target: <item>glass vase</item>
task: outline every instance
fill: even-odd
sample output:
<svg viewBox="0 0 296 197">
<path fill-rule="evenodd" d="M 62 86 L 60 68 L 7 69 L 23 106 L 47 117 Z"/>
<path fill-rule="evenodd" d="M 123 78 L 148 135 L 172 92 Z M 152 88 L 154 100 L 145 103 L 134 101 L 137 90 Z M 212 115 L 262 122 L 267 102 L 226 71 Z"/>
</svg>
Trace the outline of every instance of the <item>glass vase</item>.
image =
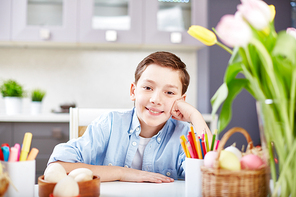
<svg viewBox="0 0 296 197">
<path fill-rule="evenodd" d="M 278 101 L 269 99 L 262 101 L 257 101 L 256 103 L 258 118 L 261 142 L 262 149 L 266 156 L 269 166 L 271 178 L 270 187 L 272 196 L 296 196 L 296 189 L 295 185 L 296 181 L 296 162 L 295 158 L 296 152 L 295 133 L 294 129 L 295 117 L 295 103 L 292 103 L 288 100 L 282 100 Z"/>
</svg>

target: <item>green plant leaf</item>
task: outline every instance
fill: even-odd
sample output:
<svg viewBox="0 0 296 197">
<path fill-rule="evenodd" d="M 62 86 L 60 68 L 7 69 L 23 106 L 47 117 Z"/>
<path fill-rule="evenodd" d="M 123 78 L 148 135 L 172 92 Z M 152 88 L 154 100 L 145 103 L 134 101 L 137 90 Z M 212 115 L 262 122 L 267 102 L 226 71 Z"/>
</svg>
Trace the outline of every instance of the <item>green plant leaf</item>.
<svg viewBox="0 0 296 197">
<path fill-rule="evenodd" d="M 225 83 L 223 83 L 218 89 L 211 99 L 212 109 L 212 116 L 216 114 L 217 111 L 223 102 L 224 102 L 228 95 L 228 91 L 227 84 Z"/>
<path fill-rule="evenodd" d="M 232 102 L 245 86 L 247 86 L 248 82 L 248 80 L 246 79 L 234 79 L 228 84 L 227 85 L 228 93 L 227 97 L 224 102 L 222 106 L 221 111 L 219 115 L 218 126 L 218 131 L 220 132 L 227 126 L 230 121 L 232 117 L 232 111 L 231 106 L 232 108 Z"/>
<path fill-rule="evenodd" d="M 288 61 L 290 61 L 294 66 L 296 63 L 296 39 L 292 36 L 288 34 L 284 31 L 281 31 L 278 35 L 278 37 L 274 48 L 272 52 L 272 55 L 276 56 L 280 56 Z"/>
</svg>

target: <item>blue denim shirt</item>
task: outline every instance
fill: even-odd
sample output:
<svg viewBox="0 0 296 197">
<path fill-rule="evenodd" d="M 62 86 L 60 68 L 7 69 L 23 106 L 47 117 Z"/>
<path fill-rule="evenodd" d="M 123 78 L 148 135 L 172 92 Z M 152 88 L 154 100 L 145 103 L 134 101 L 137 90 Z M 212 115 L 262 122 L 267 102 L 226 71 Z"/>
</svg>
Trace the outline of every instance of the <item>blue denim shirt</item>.
<svg viewBox="0 0 296 197">
<path fill-rule="evenodd" d="M 140 140 L 139 135 L 141 131 L 140 124 L 134 109 L 123 112 L 119 112 L 115 111 L 102 115 L 91 123 L 82 137 L 68 141 L 67 143 L 62 143 L 56 146 L 48 162 L 49 163 L 59 160 L 66 162 L 79 162 L 94 165 L 111 165 L 124 167 L 130 167 L 134 158 Z M 146 171 L 160 173 L 175 179 L 183 179 L 185 174 L 182 163 L 185 159 L 185 155 L 180 144 L 180 136 L 183 134 L 187 134 L 190 129 L 190 125 L 186 122 L 178 121 L 170 118 L 159 132 L 151 138 L 144 151 L 142 169 Z"/>
</svg>

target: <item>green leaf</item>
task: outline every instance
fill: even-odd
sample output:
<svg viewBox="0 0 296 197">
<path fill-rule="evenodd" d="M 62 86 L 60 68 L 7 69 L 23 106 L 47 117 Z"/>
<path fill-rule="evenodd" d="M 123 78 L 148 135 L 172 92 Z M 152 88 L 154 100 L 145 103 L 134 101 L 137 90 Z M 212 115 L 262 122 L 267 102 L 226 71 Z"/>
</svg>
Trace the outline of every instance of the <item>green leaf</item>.
<svg viewBox="0 0 296 197">
<path fill-rule="evenodd" d="M 221 105 L 227 97 L 228 95 L 228 91 L 227 84 L 225 83 L 223 83 L 218 89 L 211 99 L 212 109 L 212 113 L 210 114 L 215 115 L 217 111 Z"/>
<path fill-rule="evenodd" d="M 227 89 L 228 87 L 228 93 L 227 97 L 224 102 L 222 106 L 221 111 L 219 115 L 218 126 L 218 130 L 219 132 L 223 130 L 229 123 L 232 117 L 232 111 L 231 106 L 232 108 L 232 102 L 245 86 L 247 86 L 248 82 L 248 80 L 246 79 L 234 79 L 228 84 Z"/>
<path fill-rule="evenodd" d="M 242 63 L 241 62 L 238 62 L 234 63 L 228 66 L 225 73 L 224 78 L 224 82 L 228 84 L 229 83 L 236 77 L 238 73 L 243 71 L 242 67 Z"/>
<path fill-rule="evenodd" d="M 278 38 L 276 42 L 275 46 L 272 52 L 273 55 L 276 56 L 281 56 L 281 57 L 286 59 L 292 63 L 294 66 L 296 63 L 296 39 L 292 36 L 288 34 L 284 31 L 283 31 L 278 34 Z"/>
</svg>

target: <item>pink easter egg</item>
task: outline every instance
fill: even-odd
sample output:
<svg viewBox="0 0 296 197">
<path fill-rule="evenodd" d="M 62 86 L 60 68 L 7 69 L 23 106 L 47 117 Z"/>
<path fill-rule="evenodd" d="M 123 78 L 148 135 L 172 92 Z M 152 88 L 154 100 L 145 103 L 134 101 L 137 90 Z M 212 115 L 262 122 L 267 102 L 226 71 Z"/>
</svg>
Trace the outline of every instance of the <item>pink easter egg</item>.
<svg viewBox="0 0 296 197">
<path fill-rule="evenodd" d="M 264 166 L 264 163 L 262 159 L 258 156 L 253 154 L 251 154 L 243 156 L 240 160 L 242 170 L 243 169 L 254 170 L 259 169 L 263 164 Z"/>
</svg>

